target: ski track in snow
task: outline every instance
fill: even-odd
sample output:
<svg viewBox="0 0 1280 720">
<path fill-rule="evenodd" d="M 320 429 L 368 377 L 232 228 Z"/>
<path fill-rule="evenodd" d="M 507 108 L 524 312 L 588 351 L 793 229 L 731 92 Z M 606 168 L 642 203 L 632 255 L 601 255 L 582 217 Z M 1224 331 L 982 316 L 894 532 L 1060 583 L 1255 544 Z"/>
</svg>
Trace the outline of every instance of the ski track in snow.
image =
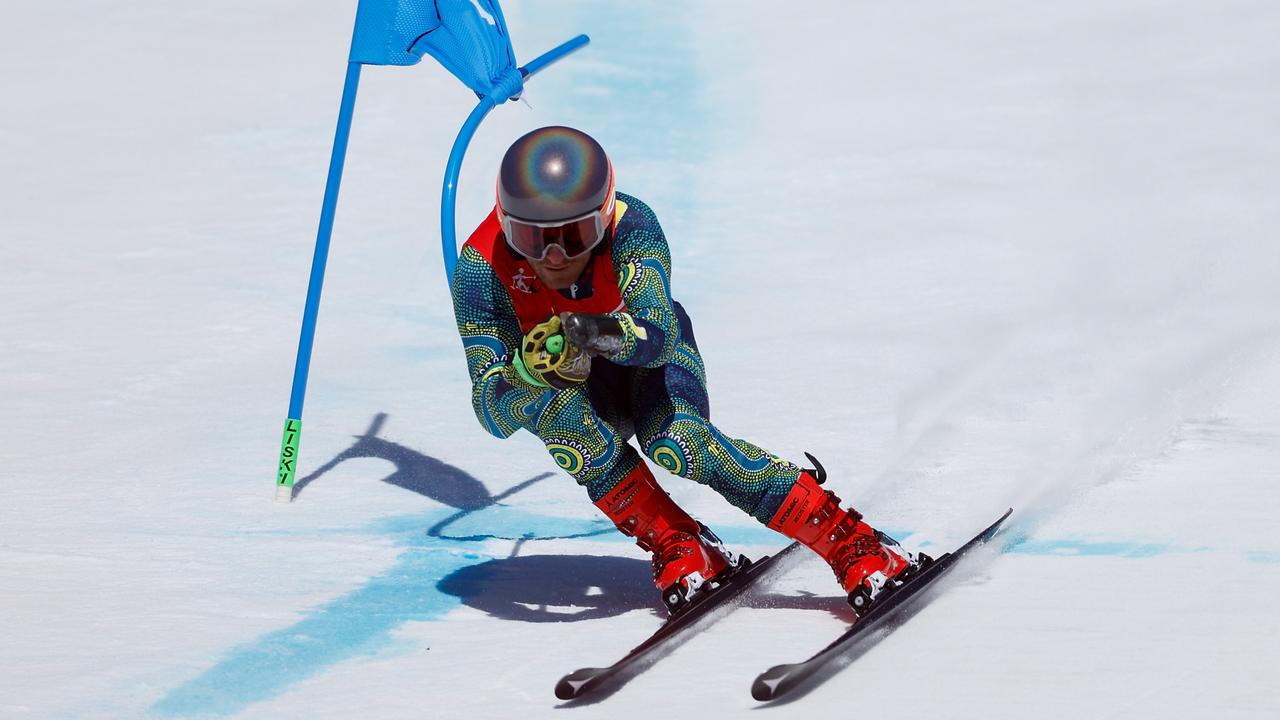
<svg viewBox="0 0 1280 720">
<path fill-rule="evenodd" d="M 831 488 L 898 539 L 944 552 L 1009 504 L 1017 508 L 1000 545 L 975 555 L 908 625 L 798 700 L 762 711 L 785 718 L 847 715 L 865 687 L 896 701 L 877 708 L 884 717 L 1257 718 L 1280 715 L 1280 630 L 1269 604 L 1280 584 L 1275 468 L 1280 462 L 1280 244 L 1278 9 L 1266 2 L 1029 5 L 1006 0 L 912 6 L 827 2 L 811 13 L 714 1 L 645 15 L 626 4 L 580 1 L 503 7 L 522 61 L 582 31 L 592 45 L 530 82 L 527 105 L 498 108 L 475 138 L 462 175 L 458 213 L 461 234 L 492 205 L 492 172 L 511 138 L 541 124 L 577 124 L 610 148 L 621 187 L 656 208 L 674 250 L 673 292 L 690 311 L 707 364 L 716 426 L 792 459 L 812 450 L 831 471 Z M 218 718 L 589 717 L 670 705 L 746 717 L 753 675 L 821 648 L 850 619 L 827 568 L 812 558 L 594 706 L 558 708 L 551 687 L 564 672 L 617 659 L 661 621 L 645 558 L 604 520 L 527 435 L 496 442 L 476 425 L 438 254 L 438 185 L 453 136 L 475 99 L 440 67 L 367 68 L 362 79 L 311 374 L 296 502 L 273 504 L 271 481 L 354 4 L 233 0 L 214 8 L 191 5 L 15 8 L 0 28 L 6 108 L 0 126 L 0 404 L 6 424 L 0 446 L 0 718 Z M 665 487 L 739 551 L 760 556 L 785 543 L 702 488 L 671 480 Z"/>
</svg>

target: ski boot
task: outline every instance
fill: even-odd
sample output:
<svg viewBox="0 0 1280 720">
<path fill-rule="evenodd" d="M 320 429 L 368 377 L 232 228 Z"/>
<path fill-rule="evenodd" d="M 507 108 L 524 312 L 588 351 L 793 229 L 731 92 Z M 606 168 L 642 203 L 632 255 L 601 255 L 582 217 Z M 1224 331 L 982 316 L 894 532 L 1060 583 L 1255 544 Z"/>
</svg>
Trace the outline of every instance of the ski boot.
<svg viewBox="0 0 1280 720">
<path fill-rule="evenodd" d="M 725 579 L 745 564 L 741 555 L 736 561 L 711 531 L 684 512 L 659 486 L 647 466 L 641 463 L 612 491 L 595 503 L 625 535 L 635 538 L 638 546 L 652 554 L 653 579 L 671 616 L 675 616 L 698 600 L 700 595 L 718 588 Z"/>
<path fill-rule="evenodd" d="M 816 469 L 802 471 L 797 481 L 767 526 L 811 548 L 830 565 L 856 614 L 861 617 L 872 608 L 877 600 L 901 585 L 915 573 L 933 561 L 929 556 L 909 551 L 887 536 L 862 521 L 862 515 L 851 508 L 846 510 L 840 508 L 840 499 L 832 492 L 819 487 L 826 479 L 825 471 L 816 459 L 805 453 Z"/>
</svg>

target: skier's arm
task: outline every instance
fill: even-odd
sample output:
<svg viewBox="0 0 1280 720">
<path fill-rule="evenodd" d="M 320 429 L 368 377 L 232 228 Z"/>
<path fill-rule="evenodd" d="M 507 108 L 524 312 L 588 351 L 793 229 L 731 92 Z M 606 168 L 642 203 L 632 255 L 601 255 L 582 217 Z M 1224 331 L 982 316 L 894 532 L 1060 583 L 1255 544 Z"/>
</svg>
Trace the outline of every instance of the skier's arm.
<svg viewBox="0 0 1280 720">
<path fill-rule="evenodd" d="M 618 222 L 612 252 L 614 265 L 619 269 L 619 285 L 627 311 L 609 314 L 617 319 L 621 335 L 621 348 L 608 356 L 611 361 L 622 365 L 656 367 L 669 362 L 679 339 L 679 323 L 673 308 L 670 290 L 671 258 L 666 239 L 655 215 L 646 204 L 628 196 L 626 210 Z"/>
<path fill-rule="evenodd" d="M 510 300 L 496 274 L 484 258 L 467 245 L 461 254 L 454 274 L 453 299 L 458 331 L 462 338 L 472 385 L 473 409 L 482 426 L 495 437 L 506 438 L 525 425 L 539 403 L 550 390 L 538 387 L 523 378 L 512 364 L 513 350 L 519 348 L 521 339 L 520 327 Z"/>
</svg>

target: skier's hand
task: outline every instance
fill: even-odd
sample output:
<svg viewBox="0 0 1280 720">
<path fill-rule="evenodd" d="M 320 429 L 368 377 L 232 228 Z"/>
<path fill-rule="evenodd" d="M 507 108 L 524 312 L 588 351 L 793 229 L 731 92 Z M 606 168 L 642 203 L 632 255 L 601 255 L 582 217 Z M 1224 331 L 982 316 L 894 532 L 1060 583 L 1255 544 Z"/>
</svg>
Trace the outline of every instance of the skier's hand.
<svg viewBox="0 0 1280 720">
<path fill-rule="evenodd" d="M 514 363 L 521 377 L 534 386 L 562 389 L 584 382 L 589 375 L 592 357 L 566 338 L 562 331 L 561 316 L 553 316 L 531 329 L 524 337 Z"/>
<path fill-rule="evenodd" d="M 595 356 L 613 357 L 623 348 L 625 340 L 624 332 L 621 322 L 613 315 L 561 313 L 563 332 L 570 342 L 580 348 L 588 355 Z"/>
</svg>

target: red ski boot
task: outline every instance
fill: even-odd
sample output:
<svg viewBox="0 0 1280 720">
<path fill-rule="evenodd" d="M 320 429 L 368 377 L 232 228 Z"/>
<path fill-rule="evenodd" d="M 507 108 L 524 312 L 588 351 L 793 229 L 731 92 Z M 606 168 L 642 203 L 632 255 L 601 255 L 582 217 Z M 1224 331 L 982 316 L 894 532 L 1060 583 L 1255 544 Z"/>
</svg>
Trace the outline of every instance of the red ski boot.
<svg viewBox="0 0 1280 720">
<path fill-rule="evenodd" d="M 657 484 L 647 466 L 642 463 L 604 497 L 595 503 L 625 535 L 635 538 L 638 546 L 652 554 L 654 584 L 662 591 L 664 603 L 673 616 L 686 607 L 700 589 L 714 589 L 727 571 L 735 569 L 742 560 L 734 562 L 717 537 L 678 506 Z"/>
<path fill-rule="evenodd" d="M 840 499 L 832 492 L 818 487 L 825 479 L 825 470 L 810 456 L 818 468 L 804 471 L 767 526 L 798 541 L 813 550 L 829 564 L 848 596 L 849 603 L 859 615 L 865 614 L 882 592 L 902 584 L 912 572 L 932 562 L 928 556 L 907 551 L 890 538 L 863 522 L 861 514 L 852 509 L 840 509 Z"/>
</svg>

